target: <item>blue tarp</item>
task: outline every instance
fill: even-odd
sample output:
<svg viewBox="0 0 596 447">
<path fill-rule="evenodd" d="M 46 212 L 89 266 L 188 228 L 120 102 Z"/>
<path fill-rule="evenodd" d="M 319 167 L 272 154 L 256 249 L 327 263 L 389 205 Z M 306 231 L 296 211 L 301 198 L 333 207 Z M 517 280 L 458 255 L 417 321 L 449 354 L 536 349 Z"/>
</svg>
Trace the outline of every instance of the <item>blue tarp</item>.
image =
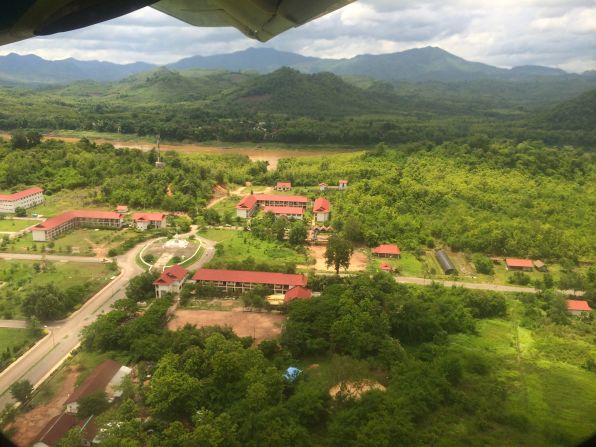
<svg viewBox="0 0 596 447">
<path fill-rule="evenodd" d="M 284 375 L 285 380 L 293 381 L 297 379 L 300 374 L 303 371 L 295 367 L 289 367 L 286 371 Z"/>
</svg>

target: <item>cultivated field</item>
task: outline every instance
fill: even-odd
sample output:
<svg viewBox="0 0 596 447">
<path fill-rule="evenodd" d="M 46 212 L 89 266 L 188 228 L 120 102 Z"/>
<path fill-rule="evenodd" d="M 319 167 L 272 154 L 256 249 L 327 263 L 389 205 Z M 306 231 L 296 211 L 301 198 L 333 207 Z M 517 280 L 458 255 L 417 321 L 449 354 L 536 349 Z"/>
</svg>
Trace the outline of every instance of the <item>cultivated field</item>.
<svg viewBox="0 0 596 447">
<path fill-rule="evenodd" d="M 199 327 L 212 326 L 230 326 L 239 337 L 252 336 L 257 344 L 264 340 L 277 338 L 281 333 L 281 329 L 286 317 L 278 314 L 245 312 L 239 308 L 228 311 L 194 310 L 177 310 L 168 325 L 168 329 L 175 330 L 189 324 Z"/>
</svg>

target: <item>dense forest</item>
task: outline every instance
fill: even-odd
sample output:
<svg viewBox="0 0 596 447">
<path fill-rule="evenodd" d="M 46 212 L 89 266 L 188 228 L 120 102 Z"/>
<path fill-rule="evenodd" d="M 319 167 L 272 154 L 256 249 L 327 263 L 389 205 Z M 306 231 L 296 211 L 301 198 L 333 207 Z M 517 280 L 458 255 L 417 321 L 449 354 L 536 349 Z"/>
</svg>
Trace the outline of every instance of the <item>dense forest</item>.
<svg viewBox="0 0 596 447">
<path fill-rule="evenodd" d="M 69 85 L 36 88 L 0 87 L 0 129 L 30 128 L 43 131 L 80 130 L 154 136 L 159 132 L 163 138 L 174 141 L 235 141 L 354 145 L 397 144 L 428 140 L 436 144 L 473 135 L 522 140 L 541 140 L 551 144 L 571 144 L 588 147 L 596 142 L 594 115 L 594 82 L 587 78 L 539 78 L 532 80 L 484 80 L 452 82 L 387 82 L 355 77 L 342 78 L 330 73 L 304 74 L 286 67 L 269 74 L 234 73 L 211 70 L 189 70 L 175 71 L 162 68 L 112 83 L 81 81 Z"/>
<path fill-rule="evenodd" d="M 84 139 L 75 145 L 52 139 L 39 144 L 34 137 L 32 142 L 17 131 L 10 142 L 0 143 L 0 190 L 17 190 L 30 185 L 41 185 L 49 195 L 64 189 L 74 189 L 86 187 L 96 188 L 96 200 L 98 204 L 115 205 L 119 203 L 126 203 L 135 208 L 155 208 L 167 211 L 185 211 L 194 215 L 198 213 L 212 196 L 213 187 L 218 183 L 244 181 L 249 172 L 265 171 L 265 165 L 251 163 L 246 157 L 235 155 L 207 155 L 188 159 L 174 152 L 164 153 L 165 169 L 157 169 L 154 164 L 157 158 L 155 151 L 145 152 L 138 150 L 116 149 L 111 145 L 98 145 Z"/>
<path fill-rule="evenodd" d="M 433 247 L 441 241 L 454 249 L 490 254 L 565 260 L 594 259 L 596 234 L 593 223 L 596 219 L 596 180 L 594 153 L 571 148 L 548 147 L 539 142 L 491 141 L 471 138 L 466 144 L 447 143 L 437 146 L 422 143 L 390 149 L 383 145 L 366 152 L 317 158 L 295 158 L 281 160 L 277 170 L 267 175 L 272 180 L 289 180 L 298 186 L 313 186 L 322 181 L 334 185 L 340 177 L 350 179 L 350 186 L 345 193 L 327 192 L 333 205 L 333 227 L 346 231 L 352 240 L 374 246 L 380 243 L 395 242 L 408 249 L 416 250 L 421 246 Z"/>
<path fill-rule="evenodd" d="M 82 349 L 109 353 L 138 363 L 140 377 L 150 374 L 151 380 L 125 386 L 123 400 L 115 407 L 98 416 L 98 424 L 104 428 L 102 445 L 200 446 L 219 447 L 242 446 L 348 446 L 499 445 L 571 445 L 591 433 L 588 419 L 571 419 L 552 408 L 560 404 L 556 397 L 564 389 L 552 385 L 546 391 L 547 378 L 558 372 L 552 347 L 573 340 L 574 348 L 565 358 L 566 369 L 584 384 L 594 373 L 589 340 L 594 334 L 593 321 L 568 318 L 563 298 L 547 290 L 532 298 L 521 296 L 507 300 L 500 294 L 438 287 L 417 289 L 396 284 L 392 277 L 382 272 L 371 278 L 366 275 L 343 280 L 324 289 L 322 296 L 289 305 L 288 322 L 279 341 L 264 341 L 254 350 L 251 337 L 239 338 L 226 328 L 211 327 L 199 329 L 188 326 L 173 332 L 164 329 L 169 298 L 158 299 L 139 317 L 136 300 L 152 297 L 151 274 L 138 277 L 127 290 L 128 298 L 118 302 L 114 311 L 102 316 L 84 331 Z M 520 357 L 510 347 L 495 349 L 498 337 L 487 350 L 486 328 L 502 329 L 519 324 L 536 338 L 537 351 L 530 357 Z M 381 390 L 367 392 L 359 399 L 340 391 L 339 397 L 331 398 L 328 390 L 334 383 L 346 384 L 362 380 L 379 383 Z M 283 376 L 289 366 L 297 366 L 305 371 L 295 379 Z M 66 447 L 77 445 L 76 431 L 59 445 Z M 588 403 L 593 389 L 582 388 Z M 533 393 L 546 390 L 538 402 Z M 536 356 L 544 359 L 541 368 L 535 362 Z"/>
</svg>

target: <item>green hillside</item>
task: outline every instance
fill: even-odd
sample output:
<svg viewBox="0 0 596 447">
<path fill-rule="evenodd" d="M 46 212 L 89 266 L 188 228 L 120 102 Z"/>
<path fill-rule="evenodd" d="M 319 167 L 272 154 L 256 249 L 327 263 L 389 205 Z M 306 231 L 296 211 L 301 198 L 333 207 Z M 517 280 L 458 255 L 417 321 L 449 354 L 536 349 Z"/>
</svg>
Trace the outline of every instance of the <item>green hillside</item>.
<svg viewBox="0 0 596 447">
<path fill-rule="evenodd" d="M 339 77 L 330 73 L 321 73 L 306 75 L 289 68 L 282 68 L 272 73 L 257 77 L 230 94 L 225 100 L 224 104 L 229 106 L 236 105 L 245 110 L 312 116 L 347 115 L 386 111 L 391 107 L 391 103 L 379 95 L 373 94 L 347 83 Z"/>
<path fill-rule="evenodd" d="M 596 88 L 571 100 L 563 102 L 544 114 L 543 118 L 543 122 L 555 128 L 560 129 L 574 130 L 589 129 L 596 130 Z"/>
</svg>

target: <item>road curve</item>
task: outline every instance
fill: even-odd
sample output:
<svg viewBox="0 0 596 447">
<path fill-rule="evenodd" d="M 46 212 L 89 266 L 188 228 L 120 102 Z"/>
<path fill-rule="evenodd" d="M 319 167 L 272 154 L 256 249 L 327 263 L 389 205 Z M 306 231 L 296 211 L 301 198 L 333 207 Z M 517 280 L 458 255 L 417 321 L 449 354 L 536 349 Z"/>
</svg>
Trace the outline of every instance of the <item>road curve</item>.
<svg viewBox="0 0 596 447">
<path fill-rule="evenodd" d="M 101 314 L 110 310 L 112 305 L 115 301 L 124 297 L 125 288 L 131 278 L 142 272 L 135 259 L 141 244 L 134 248 L 124 255 L 118 257 L 117 261 L 121 271 L 117 277 L 92 297 L 77 311 L 67 319 L 57 323 L 49 323 L 47 335 L 0 374 L 0 409 L 13 401 L 8 389 L 11 384 L 19 380 L 27 379 L 36 386 L 47 377 L 68 355 L 79 344 L 79 336 L 81 329 L 90 324 Z M 54 257 L 46 256 L 46 260 L 63 260 L 61 256 Z M 74 262 L 81 262 L 79 257 L 67 257 Z M 31 258 L 18 258 L 14 255 L 10 254 L 11 259 L 33 259 Z M 97 258 L 86 258 L 92 259 L 96 262 L 103 262 Z M 23 256 L 37 256 L 35 255 L 19 255 Z"/>
</svg>

